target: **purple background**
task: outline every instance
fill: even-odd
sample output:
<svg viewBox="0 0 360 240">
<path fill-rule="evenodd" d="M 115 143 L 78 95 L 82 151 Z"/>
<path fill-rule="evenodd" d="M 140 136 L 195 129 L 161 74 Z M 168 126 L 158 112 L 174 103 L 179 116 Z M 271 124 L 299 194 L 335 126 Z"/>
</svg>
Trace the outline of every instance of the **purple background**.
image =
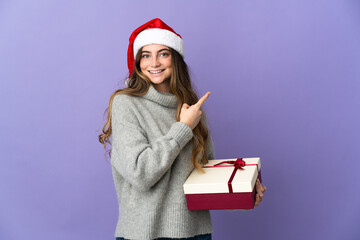
<svg viewBox="0 0 360 240">
<path fill-rule="evenodd" d="M 109 164 L 104 159 L 103 147 L 96 140 L 104 121 L 102 117 L 110 95 L 117 88 L 122 87 L 127 74 L 126 55 L 128 38 L 133 30 L 150 19 L 160 17 L 184 37 L 187 59 L 199 96 L 210 90 L 211 95 L 205 104 L 215 145 L 216 158 L 227 158 L 261 156 L 264 182 L 268 189 L 260 206 L 252 211 L 212 211 L 215 240 L 242 239 L 360 239 L 360 203 L 359 173 L 360 105 L 360 2 L 355 0 L 322 1 L 318 0 L 298 1 L 281 0 L 265 1 L 99 1 L 4 1 L 0 1 L 0 123 L 1 131 L 0 150 L 1 154 L 0 177 L 0 239 L 8 240 L 27 239 L 95 239 L 113 239 L 118 212 L 118 207 Z"/>
</svg>

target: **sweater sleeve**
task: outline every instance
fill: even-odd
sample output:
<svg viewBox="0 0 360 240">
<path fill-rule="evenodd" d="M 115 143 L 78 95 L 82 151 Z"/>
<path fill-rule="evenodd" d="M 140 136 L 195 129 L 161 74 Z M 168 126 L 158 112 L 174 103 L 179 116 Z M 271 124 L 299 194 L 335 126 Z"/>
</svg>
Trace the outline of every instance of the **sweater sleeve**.
<svg viewBox="0 0 360 240">
<path fill-rule="evenodd" d="M 175 122 L 166 134 L 149 143 L 145 132 L 138 123 L 136 116 L 128 105 L 114 99 L 112 110 L 112 157 L 111 159 L 113 167 L 132 185 L 139 190 L 148 190 L 158 182 L 164 174 L 168 171 L 181 150 L 193 136 L 191 128 L 184 123 L 180 122 Z"/>
</svg>

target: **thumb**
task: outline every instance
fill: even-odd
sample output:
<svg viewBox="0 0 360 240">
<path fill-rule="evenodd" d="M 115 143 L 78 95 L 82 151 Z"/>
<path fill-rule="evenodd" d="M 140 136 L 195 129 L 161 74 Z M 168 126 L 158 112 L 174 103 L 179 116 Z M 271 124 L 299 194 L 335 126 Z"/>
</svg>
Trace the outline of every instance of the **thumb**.
<svg viewBox="0 0 360 240">
<path fill-rule="evenodd" d="M 188 109 L 190 106 L 186 103 L 185 102 L 182 106 L 182 108 Z"/>
</svg>

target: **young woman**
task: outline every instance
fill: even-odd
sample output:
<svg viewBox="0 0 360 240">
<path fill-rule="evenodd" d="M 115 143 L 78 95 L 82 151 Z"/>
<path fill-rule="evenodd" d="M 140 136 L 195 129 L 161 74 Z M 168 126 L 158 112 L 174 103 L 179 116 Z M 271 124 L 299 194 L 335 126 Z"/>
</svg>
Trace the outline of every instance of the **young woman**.
<svg viewBox="0 0 360 240">
<path fill-rule="evenodd" d="M 99 139 L 106 149 L 105 143 L 109 143 L 112 136 L 111 160 L 113 176 L 119 204 L 119 216 L 115 236 L 119 239 L 211 239 L 211 234 L 213 230 L 209 211 L 188 211 L 182 185 L 195 167 L 201 171 L 201 165 L 214 157 L 212 142 L 201 110 L 201 106 L 209 96 L 209 92 L 199 99 L 192 88 L 187 66 L 184 60 L 184 47 L 182 37 L 158 18 L 141 26 L 131 34 L 128 52 L 128 66 L 130 74 L 127 83 L 127 88 L 115 91 L 110 98 L 108 110 L 108 118 Z M 258 192 L 256 205 L 261 201 L 264 190 L 258 182 Z"/>
</svg>

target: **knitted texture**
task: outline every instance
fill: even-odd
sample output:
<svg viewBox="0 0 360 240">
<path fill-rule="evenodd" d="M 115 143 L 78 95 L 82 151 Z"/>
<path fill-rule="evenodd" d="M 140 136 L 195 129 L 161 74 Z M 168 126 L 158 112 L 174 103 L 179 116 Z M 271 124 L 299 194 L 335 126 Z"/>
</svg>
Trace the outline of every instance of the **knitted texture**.
<svg viewBox="0 0 360 240">
<path fill-rule="evenodd" d="M 188 211 L 186 200 L 183 190 L 183 184 L 194 168 L 191 160 L 193 132 L 190 127 L 183 123 L 176 121 L 177 98 L 174 94 L 158 92 L 152 85 L 143 97 L 136 97 L 120 94 L 115 97 L 112 106 L 112 145 L 111 160 L 113 177 L 119 204 L 119 216 L 115 236 L 130 239 L 148 240 L 161 237 L 176 238 L 186 238 L 201 234 L 212 233 L 213 230 L 209 211 Z M 213 146 L 210 139 L 210 148 L 208 154 L 209 159 L 213 159 Z"/>
</svg>

